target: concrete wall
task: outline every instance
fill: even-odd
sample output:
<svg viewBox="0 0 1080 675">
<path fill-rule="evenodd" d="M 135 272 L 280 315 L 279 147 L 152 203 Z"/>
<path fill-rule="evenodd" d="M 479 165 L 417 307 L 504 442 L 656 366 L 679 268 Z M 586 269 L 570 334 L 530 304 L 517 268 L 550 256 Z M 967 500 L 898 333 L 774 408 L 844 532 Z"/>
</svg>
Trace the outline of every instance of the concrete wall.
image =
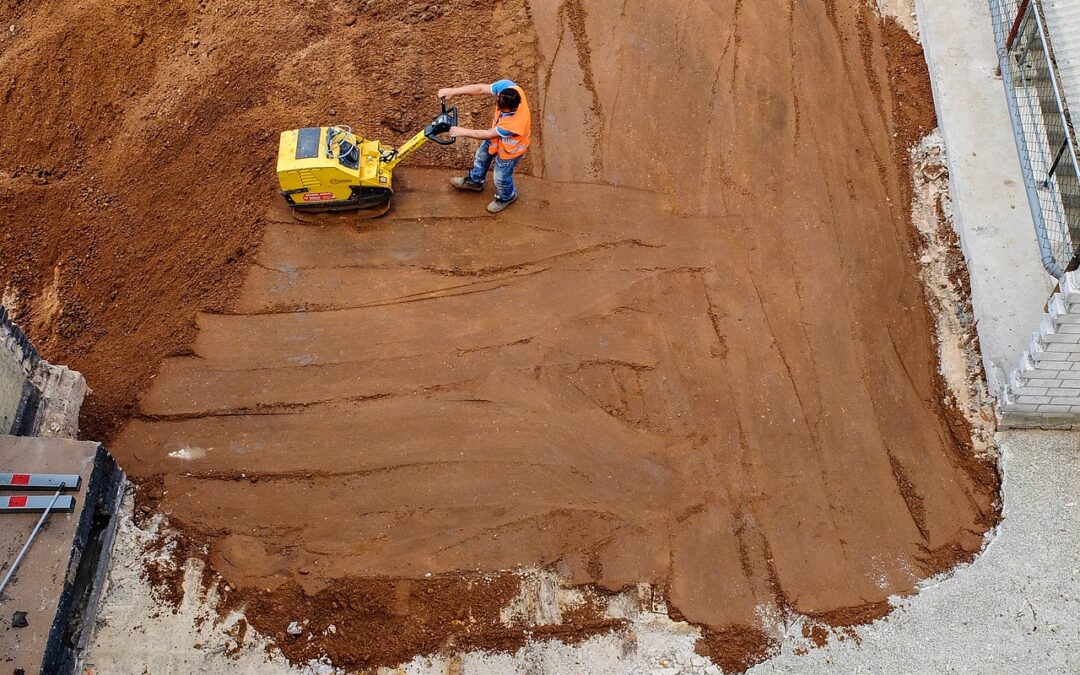
<svg viewBox="0 0 1080 675">
<path fill-rule="evenodd" d="M 1002 427 L 1080 427 L 1080 272 L 1067 272 L 1061 281 L 1058 289 L 1047 303 L 1037 330 L 1019 360 L 1019 367 L 1014 370 L 1001 390 L 999 400 L 999 410 Z"/>
<path fill-rule="evenodd" d="M 23 332 L 10 318 L 4 308 L 0 305 L 0 434 L 18 433 L 24 435 L 68 437 L 76 437 L 78 429 L 78 412 L 88 390 L 85 381 L 80 374 L 65 367 L 51 365 L 40 357 Z"/>
<path fill-rule="evenodd" d="M 24 385 L 26 381 L 25 375 L 12 355 L 0 349 L 0 430 L 7 432 L 12 428 L 23 399 Z"/>
<path fill-rule="evenodd" d="M 41 366 L 40 358 L 23 333 L 9 318 L 5 309 L 0 306 L 0 433 L 12 433 L 18 425 L 20 413 L 25 413 L 28 405 L 33 402 L 28 399 L 35 393 L 41 394 L 32 382 L 35 373 Z"/>
</svg>

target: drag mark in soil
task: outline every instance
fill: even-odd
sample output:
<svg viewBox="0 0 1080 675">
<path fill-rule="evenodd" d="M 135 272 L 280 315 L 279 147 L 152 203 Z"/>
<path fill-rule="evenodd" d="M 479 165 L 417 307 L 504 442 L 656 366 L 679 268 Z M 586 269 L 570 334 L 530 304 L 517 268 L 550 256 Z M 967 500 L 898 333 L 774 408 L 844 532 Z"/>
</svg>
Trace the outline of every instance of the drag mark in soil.
<svg viewBox="0 0 1080 675">
<path fill-rule="evenodd" d="M 914 523 L 924 541 L 929 541 L 929 532 L 926 517 L 924 499 L 917 491 L 903 466 L 891 451 L 887 449 L 888 457 L 892 474 Z"/>
<path fill-rule="evenodd" d="M 735 0 L 733 7 L 731 23 L 731 34 L 734 40 L 734 46 L 732 60 L 732 67 L 731 78 L 729 88 L 729 94 L 734 95 L 736 90 L 738 74 L 740 63 L 740 50 L 743 40 L 740 30 L 740 20 L 743 0 Z"/>
<path fill-rule="evenodd" d="M 604 169 L 603 148 L 601 144 L 603 129 L 605 125 L 605 115 L 603 106 L 598 94 L 591 61 L 591 50 L 586 25 L 586 12 L 581 0 L 564 0 L 559 8 L 560 34 L 569 29 L 575 45 L 579 67 L 582 73 L 584 85 L 591 96 L 591 111 L 593 115 L 592 121 L 587 123 L 587 132 L 592 140 L 592 148 L 590 170 L 595 178 L 601 178 Z"/>
<path fill-rule="evenodd" d="M 336 471 L 315 469 L 298 471 L 217 471 L 213 470 L 199 471 L 186 471 L 181 474 L 184 478 L 203 481 L 241 482 L 280 481 L 290 482 L 315 481 L 328 479 L 361 478 L 401 471 L 431 468 L 436 469 L 458 466 L 479 466 L 483 465 L 513 467 L 524 467 L 529 469 L 550 470 L 562 472 L 580 479 L 585 482 L 592 482 L 592 478 L 581 470 L 573 466 L 562 464 L 508 460 L 483 460 L 461 459 L 402 463 L 386 466 L 363 469 Z"/>
<path fill-rule="evenodd" d="M 847 41 L 843 31 L 840 26 L 835 0 L 825 0 L 825 11 L 834 32 L 836 44 L 839 53 L 845 76 L 845 80 L 851 90 L 857 115 L 864 136 L 867 141 L 882 189 L 888 194 L 889 190 L 888 175 L 883 161 L 873 140 L 873 135 L 865 118 L 862 108 L 858 103 L 860 98 L 856 89 L 856 79 L 853 74 L 847 51 Z"/>
<path fill-rule="evenodd" d="M 797 66 L 798 62 L 796 50 L 795 9 L 795 0 L 787 0 L 787 19 L 790 71 L 790 93 L 794 118 L 793 125 L 794 129 L 793 134 L 792 147 L 797 146 L 801 130 L 801 113 L 799 95 L 799 85 L 797 75 Z"/>
<path fill-rule="evenodd" d="M 703 275 L 699 275 L 702 284 L 706 305 L 707 311 L 717 342 L 713 355 L 720 360 L 725 360 L 729 352 L 727 344 L 727 339 L 723 329 L 723 319 L 719 314 L 716 306 L 713 302 L 708 289 L 708 285 Z"/>
<path fill-rule="evenodd" d="M 260 416 L 295 415 L 307 412 L 323 412 L 341 405 L 374 402 L 393 397 L 392 393 L 377 393 L 368 395 L 362 395 L 306 402 L 288 402 L 264 403 L 256 406 L 214 409 L 188 413 L 141 414 L 136 418 L 149 422 L 180 422 L 204 418 Z"/>
<path fill-rule="evenodd" d="M 820 481 L 828 507 L 829 517 L 839 546 L 846 556 L 847 546 L 836 517 L 836 508 L 825 464 L 825 457 L 815 424 L 812 424 L 803 401 L 789 361 L 773 326 L 758 285 L 751 270 L 745 271 L 754 289 L 764 322 L 772 339 L 772 346 L 776 351 L 789 381 L 800 412 L 803 424 L 811 441 L 810 445 L 814 452 Z"/>
<path fill-rule="evenodd" d="M 519 270 L 538 265 L 547 264 L 565 259 L 586 255 L 607 249 L 622 247 L 662 248 L 663 244 L 650 243 L 640 239 L 632 238 L 605 242 L 568 251 L 541 258 L 508 265 L 486 267 L 474 269 L 451 268 L 431 266 L 422 267 L 427 271 L 446 276 L 467 277 L 475 277 L 490 276 Z"/>
<path fill-rule="evenodd" d="M 873 24 L 877 16 L 867 3 L 859 3 L 855 24 L 857 29 L 860 54 L 866 76 L 879 116 L 885 120 L 885 104 L 884 95 L 878 76 L 874 56 L 876 48 L 876 41 L 875 36 L 880 35 L 880 29 L 875 30 Z"/>
<path fill-rule="evenodd" d="M 705 168 L 712 169 L 715 165 L 715 171 L 719 174 L 720 194 L 725 210 L 727 210 L 727 192 L 732 190 L 736 195 L 746 198 L 752 198 L 753 193 L 734 179 L 727 168 L 723 153 L 719 153 L 719 157 L 714 157 L 711 143 L 704 146 L 704 154 L 703 163 Z M 724 57 L 733 41 L 733 36 L 729 34 L 715 72 L 710 88 L 710 96 L 707 109 L 706 124 L 706 133 L 710 132 L 715 116 L 718 93 L 718 87 L 724 68 Z"/>
</svg>

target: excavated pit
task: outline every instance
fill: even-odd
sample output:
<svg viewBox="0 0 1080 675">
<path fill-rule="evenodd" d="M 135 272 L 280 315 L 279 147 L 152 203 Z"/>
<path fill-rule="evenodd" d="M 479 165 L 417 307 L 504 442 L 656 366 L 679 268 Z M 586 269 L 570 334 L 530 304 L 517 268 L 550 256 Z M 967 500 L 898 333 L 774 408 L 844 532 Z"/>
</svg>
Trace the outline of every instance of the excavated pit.
<svg viewBox="0 0 1080 675">
<path fill-rule="evenodd" d="M 673 615 L 703 627 L 702 649 L 727 668 L 742 668 L 768 654 L 760 611 L 798 612 L 840 626 L 881 616 L 889 597 L 974 555 L 995 518 L 996 473 L 972 456 L 966 422 L 943 404 L 931 326 L 915 261 L 907 148 L 935 126 L 922 52 L 903 30 L 858 2 L 772 0 L 705 3 L 567 0 L 336 2 L 317 12 L 302 2 L 175 3 L 166 8 L 99 1 L 5 5 L 16 30 L 0 44 L 0 86 L 10 113 L 0 123 L 5 293 L 48 357 L 84 371 L 94 392 L 83 423 L 88 432 L 113 436 L 110 448 L 141 489 L 138 504 L 162 510 L 232 589 L 229 604 L 247 604 L 249 621 L 297 661 L 326 655 L 341 668 L 395 665 L 415 654 L 455 648 L 515 648 L 527 635 L 498 624 L 498 610 L 516 591 L 511 570 L 546 566 L 569 583 L 614 592 L 643 581 L 663 590 Z M 496 219 L 484 215 L 485 196 L 452 194 L 447 167 L 466 167 L 472 146 L 430 150 L 399 172 L 402 189 L 389 216 L 357 226 L 334 219 L 308 226 L 275 215 L 272 168 L 278 129 L 334 120 L 397 142 L 427 120 L 438 86 L 513 77 L 530 91 L 540 132 L 520 183 L 521 201 Z M 585 615 L 553 636 L 571 640 L 621 626 Z M 294 640 L 284 631 L 301 613 L 315 639 Z M 466 113 L 481 126 L 488 112 L 474 104 Z"/>
</svg>

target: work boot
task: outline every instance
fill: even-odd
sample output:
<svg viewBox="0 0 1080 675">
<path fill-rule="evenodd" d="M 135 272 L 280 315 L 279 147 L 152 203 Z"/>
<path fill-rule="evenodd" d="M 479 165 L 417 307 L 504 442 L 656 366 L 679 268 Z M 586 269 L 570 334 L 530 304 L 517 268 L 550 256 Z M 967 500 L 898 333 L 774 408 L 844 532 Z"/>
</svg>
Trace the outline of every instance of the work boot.
<svg viewBox="0 0 1080 675">
<path fill-rule="evenodd" d="M 504 210 L 510 205 L 517 201 L 517 196 L 516 194 L 508 200 L 504 201 L 497 198 L 487 205 L 487 210 L 489 213 L 496 214 Z"/>
<path fill-rule="evenodd" d="M 450 181 L 453 187 L 459 190 L 465 191 L 482 192 L 484 185 L 473 182 L 469 177 L 455 177 Z"/>
</svg>

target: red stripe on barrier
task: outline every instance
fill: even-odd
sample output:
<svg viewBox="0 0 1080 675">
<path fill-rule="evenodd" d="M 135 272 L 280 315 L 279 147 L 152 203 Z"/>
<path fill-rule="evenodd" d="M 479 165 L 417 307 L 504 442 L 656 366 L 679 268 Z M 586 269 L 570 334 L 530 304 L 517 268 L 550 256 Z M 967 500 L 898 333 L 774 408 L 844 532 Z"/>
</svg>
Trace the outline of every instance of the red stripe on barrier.
<svg viewBox="0 0 1080 675">
<path fill-rule="evenodd" d="M 11 485 L 28 485 L 30 481 L 30 474 L 13 474 L 11 480 Z"/>
<path fill-rule="evenodd" d="M 27 502 L 27 496 L 13 496 L 8 498 L 8 508 L 22 508 L 26 506 Z"/>
</svg>

